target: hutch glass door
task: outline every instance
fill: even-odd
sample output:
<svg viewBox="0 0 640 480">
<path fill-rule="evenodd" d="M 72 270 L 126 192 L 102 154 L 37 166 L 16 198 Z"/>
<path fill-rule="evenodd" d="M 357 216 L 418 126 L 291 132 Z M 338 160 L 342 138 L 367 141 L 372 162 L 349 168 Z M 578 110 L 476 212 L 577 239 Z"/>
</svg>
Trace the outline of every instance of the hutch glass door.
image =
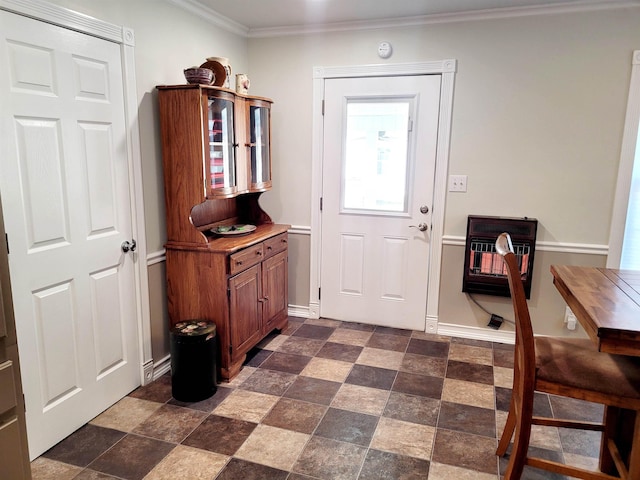
<svg viewBox="0 0 640 480">
<path fill-rule="evenodd" d="M 208 101 L 209 154 L 209 190 L 215 195 L 236 193 L 237 189 L 237 181 L 234 142 L 234 105 L 232 101 L 214 96 L 209 96 Z"/>
<path fill-rule="evenodd" d="M 251 190 L 261 190 L 271 187 L 270 153 L 269 142 L 270 141 L 269 120 L 269 108 L 264 106 L 249 105 L 249 126 L 250 138 L 249 144 L 251 160 Z"/>
</svg>

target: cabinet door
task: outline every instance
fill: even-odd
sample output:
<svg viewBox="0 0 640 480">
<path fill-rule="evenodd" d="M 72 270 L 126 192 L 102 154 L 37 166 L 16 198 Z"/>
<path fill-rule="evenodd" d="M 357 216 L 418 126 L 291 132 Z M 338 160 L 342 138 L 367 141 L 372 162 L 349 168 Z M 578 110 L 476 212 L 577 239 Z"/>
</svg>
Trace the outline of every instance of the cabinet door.
<svg viewBox="0 0 640 480">
<path fill-rule="evenodd" d="M 207 104 L 206 108 L 208 125 L 208 149 L 205 149 L 205 176 L 208 180 L 208 197 L 225 197 L 238 193 L 238 181 L 236 155 L 234 104 L 234 96 L 221 92 L 216 92 L 207 94 L 206 100 Z"/>
<path fill-rule="evenodd" d="M 266 102 L 254 100 L 255 101 L 248 101 L 246 106 L 248 137 L 247 147 L 250 158 L 250 182 L 249 189 L 252 191 L 263 191 L 271 188 L 272 184 L 271 173 L 270 138 L 270 104 Z"/>
<path fill-rule="evenodd" d="M 231 357 L 233 361 L 245 353 L 259 341 L 262 334 L 261 326 L 262 322 L 262 290 L 261 267 L 260 263 L 229 279 L 230 314 L 229 323 L 231 346 Z"/>
<path fill-rule="evenodd" d="M 263 310 L 263 334 L 266 334 L 273 330 L 275 323 L 287 315 L 288 299 L 288 264 L 287 251 L 284 251 L 265 260 L 262 265 L 263 299 L 264 297 Z"/>
</svg>

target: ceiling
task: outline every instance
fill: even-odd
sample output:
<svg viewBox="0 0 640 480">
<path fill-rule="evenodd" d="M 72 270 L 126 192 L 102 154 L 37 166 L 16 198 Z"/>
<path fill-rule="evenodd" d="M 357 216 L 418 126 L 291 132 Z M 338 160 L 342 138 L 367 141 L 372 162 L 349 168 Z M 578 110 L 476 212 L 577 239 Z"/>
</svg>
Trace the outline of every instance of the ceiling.
<svg viewBox="0 0 640 480">
<path fill-rule="evenodd" d="M 638 0 L 398 0 L 202 0 L 185 0 L 191 3 L 212 11 L 245 28 L 248 32 L 273 29 L 303 29 L 313 27 L 327 27 L 333 25 L 369 22 L 379 23 L 411 18 L 422 17 L 425 21 L 431 18 L 447 18 L 455 15 L 517 13 L 522 9 L 522 13 L 551 8 L 571 11 L 577 8 L 603 8 L 630 5 L 638 5 Z"/>
</svg>

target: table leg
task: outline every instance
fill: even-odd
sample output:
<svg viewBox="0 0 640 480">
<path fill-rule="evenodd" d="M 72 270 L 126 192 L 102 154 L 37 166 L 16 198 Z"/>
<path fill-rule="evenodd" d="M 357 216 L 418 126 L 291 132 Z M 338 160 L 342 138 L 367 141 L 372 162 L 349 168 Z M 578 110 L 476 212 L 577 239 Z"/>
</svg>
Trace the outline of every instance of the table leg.
<svg viewBox="0 0 640 480">
<path fill-rule="evenodd" d="M 617 472 L 614 462 L 608 447 L 608 442 L 610 438 L 616 438 L 618 430 L 620 413 L 620 409 L 616 407 L 606 406 L 604 414 L 604 430 L 602 434 L 602 438 L 600 450 L 600 462 L 599 467 L 602 472 L 615 475 Z"/>
</svg>

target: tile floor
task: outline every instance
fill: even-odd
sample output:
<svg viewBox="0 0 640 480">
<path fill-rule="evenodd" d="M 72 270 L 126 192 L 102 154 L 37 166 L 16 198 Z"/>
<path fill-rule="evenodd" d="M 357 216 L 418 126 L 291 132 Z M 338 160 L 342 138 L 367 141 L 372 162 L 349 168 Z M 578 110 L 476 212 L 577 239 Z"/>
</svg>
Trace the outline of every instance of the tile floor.
<svg viewBox="0 0 640 480">
<path fill-rule="evenodd" d="M 499 461 L 494 453 L 506 416 L 512 379 L 512 346 L 430 335 L 424 333 L 324 320 L 290 318 L 288 330 L 271 335 L 252 351 L 240 375 L 231 382 L 220 384 L 214 397 L 197 403 L 182 403 L 172 398 L 170 374 L 138 389 L 31 463 L 34 480 L 98 479 L 157 480 L 345 479 L 497 480 L 505 467 L 505 459 Z M 535 431 L 531 448 L 548 457 L 593 468 L 597 463 L 599 434 L 547 428 Z M 537 408 L 541 413 L 601 420 L 602 410 L 599 406 L 539 394 Z M 527 469 L 524 479 L 565 477 Z"/>
</svg>

